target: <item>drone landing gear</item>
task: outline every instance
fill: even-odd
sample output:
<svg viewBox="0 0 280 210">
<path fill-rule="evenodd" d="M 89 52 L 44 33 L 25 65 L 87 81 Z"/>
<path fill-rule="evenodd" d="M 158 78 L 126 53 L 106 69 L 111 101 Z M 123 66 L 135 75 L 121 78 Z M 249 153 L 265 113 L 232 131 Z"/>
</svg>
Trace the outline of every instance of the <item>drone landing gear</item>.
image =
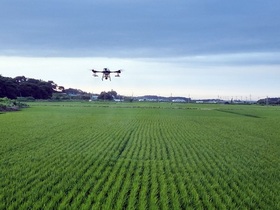
<svg viewBox="0 0 280 210">
<path fill-rule="evenodd" d="M 108 80 L 108 77 L 111 82 L 111 77 L 109 76 L 102 76 L 102 82 L 105 77 L 105 80 Z"/>
</svg>

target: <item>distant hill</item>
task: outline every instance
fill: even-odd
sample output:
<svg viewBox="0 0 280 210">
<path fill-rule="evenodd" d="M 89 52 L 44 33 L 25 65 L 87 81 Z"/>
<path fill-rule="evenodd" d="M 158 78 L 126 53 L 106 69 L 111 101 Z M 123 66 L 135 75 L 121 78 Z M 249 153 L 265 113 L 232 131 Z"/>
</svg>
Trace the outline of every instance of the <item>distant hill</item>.
<svg viewBox="0 0 280 210">
<path fill-rule="evenodd" d="M 134 98 L 139 100 L 140 101 L 154 101 L 171 102 L 187 102 L 191 101 L 191 98 L 181 97 L 166 97 L 154 95 L 146 95 L 142 96 L 134 97 Z"/>
</svg>

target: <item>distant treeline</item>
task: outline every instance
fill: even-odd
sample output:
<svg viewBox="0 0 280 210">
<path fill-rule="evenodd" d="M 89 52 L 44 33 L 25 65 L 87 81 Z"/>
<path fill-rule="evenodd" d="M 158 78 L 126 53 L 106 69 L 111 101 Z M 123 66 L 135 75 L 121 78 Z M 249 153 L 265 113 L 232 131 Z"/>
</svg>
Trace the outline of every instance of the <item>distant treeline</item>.
<svg viewBox="0 0 280 210">
<path fill-rule="evenodd" d="M 30 100 L 39 99 L 52 99 L 57 100 L 79 99 L 81 100 L 90 99 L 90 94 L 85 92 L 81 90 L 72 88 L 66 89 L 62 86 L 58 86 L 55 82 L 51 81 L 44 81 L 40 79 L 28 78 L 24 76 L 18 76 L 14 78 L 0 76 L 0 98 L 19 99 L 23 100 L 24 99 Z"/>
<path fill-rule="evenodd" d="M 0 75 L 0 98 L 6 97 L 11 99 L 15 99 L 18 97 L 32 97 L 35 99 L 48 99 L 52 97 L 52 93 L 56 90 L 57 86 L 53 81 L 48 81 L 48 82 L 36 79 L 31 78 L 27 78 L 24 76 L 18 76 L 14 78 L 6 77 L 4 77 Z"/>
<path fill-rule="evenodd" d="M 48 99 L 52 98 L 53 93 L 58 92 L 62 92 L 66 91 L 63 86 L 59 86 L 55 83 L 52 81 L 46 81 L 48 82 L 38 79 L 28 78 L 24 76 L 18 76 L 14 78 L 6 77 L 2 77 L 4 76 L 0 75 L 0 98 L 2 98 L 6 97 L 10 99 L 15 99 L 20 97 L 24 98 L 43 99 Z"/>
<path fill-rule="evenodd" d="M 280 98 L 278 97 L 274 98 L 269 98 L 261 99 L 257 101 L 258 104 L 267 105 L 280 105 Z"/>
</svg>

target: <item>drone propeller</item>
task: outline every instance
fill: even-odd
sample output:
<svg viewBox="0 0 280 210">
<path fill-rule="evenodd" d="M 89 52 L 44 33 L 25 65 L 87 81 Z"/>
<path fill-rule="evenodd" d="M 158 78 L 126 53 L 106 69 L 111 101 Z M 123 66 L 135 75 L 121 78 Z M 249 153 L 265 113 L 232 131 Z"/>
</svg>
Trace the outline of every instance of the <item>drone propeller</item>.
<svg viewBox="0 0 280 210">
<path fill-rule="evenodd" d="M 118 69 L 120 70 L 116 70 L 115 72 L 120 73 L 124 71 L 123 69 Z"/>
<path fill-rule="evenodd" d="M 123 69 L 120 69 L 113 72 L 116 73 L 115 77 L 120 77 L 120 73 L 123 72 Z"/>
<path fill-rule="evenodd" d="M 98 75 L 96 74 L 98 71 L 94 69 L 92 69 L 88 70 L 93 72 L 93 76 L 96 77 L 98 77 Z"/>
</svg>

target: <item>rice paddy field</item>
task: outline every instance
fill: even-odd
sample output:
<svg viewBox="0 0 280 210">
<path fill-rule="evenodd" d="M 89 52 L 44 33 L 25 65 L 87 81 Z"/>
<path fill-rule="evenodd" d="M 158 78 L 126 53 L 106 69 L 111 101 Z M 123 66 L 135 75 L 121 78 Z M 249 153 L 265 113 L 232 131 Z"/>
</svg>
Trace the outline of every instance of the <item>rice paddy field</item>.
<svg viewBox="0 0 280 210">
<path fill-rule="evenodd" d="M 94 103 L 66 102 L 61 103 L 43 102 L 30 103 L 30 107 L 17 112 L 0 113 L 0 209 L 267 209 L 280 209 L 280 107 L 248 105 L 172 104 L 166 103 Z"/>
</svg>

